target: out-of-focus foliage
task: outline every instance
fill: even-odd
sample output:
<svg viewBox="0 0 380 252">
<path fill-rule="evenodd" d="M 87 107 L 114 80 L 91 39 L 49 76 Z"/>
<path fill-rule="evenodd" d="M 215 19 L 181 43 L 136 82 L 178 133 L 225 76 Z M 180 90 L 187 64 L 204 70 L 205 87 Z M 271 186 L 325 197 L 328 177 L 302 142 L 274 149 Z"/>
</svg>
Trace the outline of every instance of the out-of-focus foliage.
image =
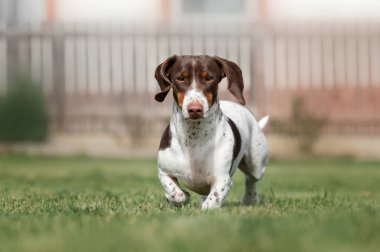
<svg viewBox="0 0 380 252">
<path fill-rule="evenodd" d="M 48 115 L 41 90 L 37 84 L 32 82 L 29 78 L 19 77 L 11 82 L 6 96 L 0 99 L 0 141 L 14 142 L 27 141 L 42 141 L 46 139 L 48 131 Z"/>
<path fill-rule="evenodd" d="M 308 154 L 312 153 L 313 147 L 318 138 L 321 134 L 322 128 L 325 124 L 327 120 L 325 118 L 319 117 L 307 110 L 303 98 L 297 96 L 292 102 L 292 109 L 291 116 L 288 121 L 282 120 L 272 120 L 272 127 L 273 131 L 279 133 L 288 135 L 296 138 L 298 142 L 299 149 L 304 153 Z"/>
</svg>

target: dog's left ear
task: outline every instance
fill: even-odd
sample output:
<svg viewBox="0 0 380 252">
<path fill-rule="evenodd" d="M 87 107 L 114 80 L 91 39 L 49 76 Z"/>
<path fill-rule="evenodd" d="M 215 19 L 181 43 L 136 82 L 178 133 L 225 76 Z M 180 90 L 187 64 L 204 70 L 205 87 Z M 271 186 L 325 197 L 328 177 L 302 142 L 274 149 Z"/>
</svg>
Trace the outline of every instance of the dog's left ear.
<svg viewBox="0 0 380 252">
<path fill-rule="evenodd" d="M 161 92 L 158 92 L 155 96 L 155 100 L 159 102 L 163 102 L 171 87 L 171 82 L 169 78 L 168 77 L 170 72 L 170 68 L 174 63 L 177 57 L 178 56 L 174 55 L 165 60 L 164 62 L 157 66 L 154 77 L 155 77 L 160 87 Z"/>
<path fill-rule="evenodd" d="M 239 66 L 235 63 L 219 57 L 218 56 L 214 56 L 214 58 L 219 66 L 220 66 L 222 73 L 222 77 L 227 77 L 228 81 L 228 89 L 235 97 L 240 104 L 245 105 L 245 100 L 243 94 L 244 84 L 242 74 L 242 72 Z"/>
</svg>

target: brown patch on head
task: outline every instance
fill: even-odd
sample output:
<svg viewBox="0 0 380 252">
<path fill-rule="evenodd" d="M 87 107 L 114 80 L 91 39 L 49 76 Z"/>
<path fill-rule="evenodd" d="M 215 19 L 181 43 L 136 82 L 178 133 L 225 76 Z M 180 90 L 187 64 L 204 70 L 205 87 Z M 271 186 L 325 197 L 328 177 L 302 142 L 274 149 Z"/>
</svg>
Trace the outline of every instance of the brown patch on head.
<svg viewBox="0 0 380 252">
<path fill-rule="evenodd" d="M 181 75 L 186 78 L 187 77 L 189 77 L 189 72 L 187 71 L 183 71 Z"/>
<path fill-rule="evenodd" d="M 182 105 L 185 93 L 194 87 L 192 84 L 195 83 L 195 87 L 203 93 L 207 100 L 210 107 L 216 103 L 218 97 L 217 93 L 218 89 L 218 85 L 224 76 L 219 63 L 217 62 L 215 58 L 206 55 L 198 56 L 188 56 L 176 56 L 176 60 L 170 65 L 170 71 L 168 71 L 166 77 L 171 86 L 175 100 L 179 108 L 182 109 Z"/>
<path fill-rule="evenodd" d="M 179 108 L 182 109 L 182 106 L 184 98 L 184 92 L 177 92 L 174 94 L 174 98 L 177 103 Z"/>
<path fill-rule="evenodd" d="M 155 95 L 155 99 L 160 102 L 164 101 L 165 98 L 171 88 L 171 81 L 168 77 L 171 68 L 175 61 L 176 61 L 177 57 L 178 56 L 174 55 L 172 56 L 167 59 L 157 67 L 155 71 L 155 75 L 154 75 L 160 87 L 161 92 L 159 92 Z"/>
<path fill-rule="evenodd" d="M 218 86 L 223 76 L 219 66 L 216 61 L 212 57 L 206 56 L 200 56 L 194 65 L 194 71 L 196 72 L 195 76 L 198 78 L 196 80 L 197 86 L 202 92 L 207 100 L 209 107 L 210 107 L 216 103 L 218 96 L 217 94 L 218 90 Z"/>
<path fill-rule="evenodd" d="M 200 75 L 202 79 L 203 78 L 206 78 L 208 76 L 208 72 L 206 71 L 201 71 Z"/>
<path fill-rule="evenodd" d="M 228 80 L 228 90 L 233 94 L 240 104 L 245 105 L 245 100 L 243 94 L 244 84 L 243 79 L 242 72 L 239 66 L 235 63 L 219 57 L 215 56 L 214 59 L 219 65 L 222 72 L 222 77 L 226 76 Z"/>
<path fill-rule="evenodd" d="M 206 92 L 205 95 L 206 98 L 209 106 L 210 108 L 213 103 L 213 99 L 214 101 L 212 92 Z"/>
</svg>

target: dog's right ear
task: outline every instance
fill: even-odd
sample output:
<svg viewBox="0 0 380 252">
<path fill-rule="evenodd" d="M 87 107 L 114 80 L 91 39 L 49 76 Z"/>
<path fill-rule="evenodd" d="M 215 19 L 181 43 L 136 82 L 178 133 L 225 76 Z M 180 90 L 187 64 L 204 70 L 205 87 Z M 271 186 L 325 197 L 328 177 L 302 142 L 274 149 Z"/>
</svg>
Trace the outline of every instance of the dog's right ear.
<svg viewBox="0 0 380 252">
<path fill-rule="evenodd" d="M 155 100 L 159 102 L 163 102 L 171 87 L 171 82 L 169 78 L 170 69 L 172 65 L 173 65 L 177 58 L 177 57 L 178 56 L 174 55 L 165 60 L 164 62 L 157 66 L 157 67 L 155 71 L 155 77 L 160 87 L 161 91 L 156 94 L 155 96 Z"/>
<path fill-rule="evenodd" d="M 214 58 L 219 66 L 220 65 L 222 72 L 222 77 L 227 77 L 228 81 L 228 89 L 235 97 L 240 104 L 245 105 L 245 100 L 243 94 L 244 84 L 243 79 L 242 72 L 239 66 L 235 63 L 231 61 L 226 60 L 226 59 L 215 56 L 214 57 Z"/>
</svg>

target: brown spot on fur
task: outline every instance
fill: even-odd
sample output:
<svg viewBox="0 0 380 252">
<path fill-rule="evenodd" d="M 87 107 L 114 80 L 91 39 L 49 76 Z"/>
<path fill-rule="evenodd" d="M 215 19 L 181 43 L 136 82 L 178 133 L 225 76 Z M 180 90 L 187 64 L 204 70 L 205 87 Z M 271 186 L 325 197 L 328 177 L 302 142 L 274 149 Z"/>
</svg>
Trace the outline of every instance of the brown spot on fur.
<svg viewBox="0 0 380 252">
<path fill-rule="evenodd" d="M 228 89 L 236 98 L 240 104 L 245 105 L 245 100 L 243 94 L 244 84 L 243 79 L 242 72 L 239 66 L 235 63 L 219 57 L 215 56 L 214 58 L 218 64 L 219 64 L 224 76 L 226 76 L 228 80 Z"/>
<path fill-rule="evenodd" d="M 189 88 L 194 80 L 198 87 L 205 94 L 211 92 L 212 94 L 212 98 L 209 103 L 211 105 L 215 103 L 217 99 L 217 93 L 218 85 L 223 78 L 227 76 L 228 82 L 228 89 L 237 99 L 241 104 L 245 104 L 243 93 L 244 86 L 242 74 L 240 67 L 235 63 L 219 57 L 211 57 L 206 55 L 198 56 L 178 56 L 174 55 L 166 60 L 156 68 L 155 76 L 160 86 L 161 91 L 155 96 L 156 100 L 162 102 L 172 87 L 175 93 L 181 92 L 185 93 Z M 178 82 L 176 81 L 179 75 L 185 78 L 185 80 Z M 178 102 L 178 105 L 182 105 L 182 102 Z M 178 98 L 174 94 L 175 99 Z"/>
<path fill-rule="evenodd" d="M 218 192 L 214 192 L 214 196 L 217 197 L 219 196 Z"/>
<path fill-rule="evenodd" d="M 233 156 L 233 160 L 235 160 L 237 157 L 240 151 L 241 147 L 241 138 L 240 133 L 235 123 L 229 118 L 227 120 L 232 130 L 234 138 Z"/>
<path fill-rule="evenodd" d="M 184 93 L 182 92 L 178 92 L 175 94 L 175 98 L 177 99 L 175 99 L 178 105 L 178 107 L 182 109 L 183 102 L 184 98 Z"/>
<path fill-rule="evenodd" d="M 213 100 L 213 96 L 212 92 L 208 92 L 206 93 L 205 94 L 206 97 L 209 107 L 211 107 L 213 103 L 214 98 Z"/>
<path fill-rule="evenodd" d="M 170 125 L 168 125 L 165 130 L 162 136 L 159 148 L 161 150 L 163 150 L 169 147 L 171 143 L 171 138 L 172 138 L 170 130 Z"/>
<path fill-rule="evenodd" d="M 202 71 L 200 74 L 201 77 L 204 78 L 208 76 L 208 72 L 206 71 Z"/>
</svg>

